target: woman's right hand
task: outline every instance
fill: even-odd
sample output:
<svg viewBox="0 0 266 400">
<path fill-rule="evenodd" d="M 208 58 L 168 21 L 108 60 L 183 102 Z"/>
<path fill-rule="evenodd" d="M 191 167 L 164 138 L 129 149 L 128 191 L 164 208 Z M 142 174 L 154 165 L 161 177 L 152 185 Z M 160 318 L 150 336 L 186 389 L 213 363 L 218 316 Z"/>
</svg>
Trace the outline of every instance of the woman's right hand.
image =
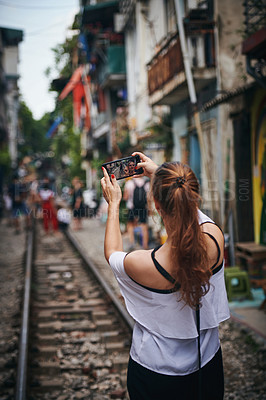
<svg viewBox="0 0 266 400">
<path fill-rule="evenodd" d="M 144 173 L 139 175 L 136 175 L 133 177 L 138 178 L 136 177 L 146 176 L 150 178 L 151 178 L 154 173 L 158 167 L 151 159 L 142 153 L 140 152 L 136 152 L 132 153 L 133 156 L 138 155 L 139 155 L 141 160 L 142 161 L 137 164 L 137 168 L 143 167 Z"/>
<path fill-rule="evenodd" d="M 111 203 L 116 205 L 119 206 L 122 196 L 121 188 L 120 187 L 114 175 L 111 176 L 111 180 L 105 168 L 102 167 L 103 172 L 104 176 L 101 180 L 101 184 L 103 193 L 103 195 L 108 204 L 110 205 Z"/>
</svg>

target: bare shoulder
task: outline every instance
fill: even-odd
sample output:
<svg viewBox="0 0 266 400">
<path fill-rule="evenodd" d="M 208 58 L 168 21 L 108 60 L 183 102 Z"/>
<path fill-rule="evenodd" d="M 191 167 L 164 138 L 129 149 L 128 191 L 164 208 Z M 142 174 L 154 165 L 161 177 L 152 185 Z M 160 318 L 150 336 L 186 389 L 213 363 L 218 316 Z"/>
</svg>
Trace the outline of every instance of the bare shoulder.
<svg viewBox="0 0 266 400">
<path fill-rule="evenodd" d="M 147 271 L 147 269 L 151 263 L 151 254 L 152 250 L 137 250 L 128 254 L 125 258 L 124 263 L 124 267 L 127 274 L 133 279 L 139 280 Z"/>
</svg>

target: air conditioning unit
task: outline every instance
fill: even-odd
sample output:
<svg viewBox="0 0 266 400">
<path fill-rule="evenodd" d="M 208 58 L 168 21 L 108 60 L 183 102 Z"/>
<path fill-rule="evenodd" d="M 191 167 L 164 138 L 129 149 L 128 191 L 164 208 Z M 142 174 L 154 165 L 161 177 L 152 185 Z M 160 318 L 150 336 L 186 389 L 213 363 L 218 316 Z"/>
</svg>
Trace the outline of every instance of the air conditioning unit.
<svg viewBox="0 0 266 400">
<path fill-rule="evenodd" d="M 208 4 L 206 0 L 187 0 L 187 5 L 188 9 L 205 9 L 209 6 L 206 4 Z"/>
<path fill-rule="evenodd" d="M 125 22 L 125 18 L 123 14 L 116 13 L 115 15 L 114 13 L 114 28 L 115 32 L 117 32 L 118 33 L 123 31 Z"/>
</svg>

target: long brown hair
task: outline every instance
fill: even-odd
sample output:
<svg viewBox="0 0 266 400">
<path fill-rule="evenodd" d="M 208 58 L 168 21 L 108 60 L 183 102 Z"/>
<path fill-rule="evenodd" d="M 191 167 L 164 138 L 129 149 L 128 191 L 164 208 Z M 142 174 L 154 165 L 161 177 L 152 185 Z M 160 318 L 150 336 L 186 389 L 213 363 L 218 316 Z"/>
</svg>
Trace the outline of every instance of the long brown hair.
<svg viewBox="0 0 266 400">
<path fill-rule="evenodd" d="M 208 268 L 208 257 L 206 245 L 198 220 L 198 207 L 200 199 L 199 190 L 199 183 L 194 173 L 190 167 L 178 162 L 173 163 L 163 163 L 156 171 L 152 183 L 152 193 L 155 201 L 160 205 L 162 216 L 166 216 L 169 223 L 170 232 L 168 234 L 172 244 L 171 251 L 171 259 L 176 270 L 176 285 L 180 284 L 180 289 L 181 299 L 192 308 L 196 308 L 200 301 L 201 297 L 205 295 L 208 291 L 210 286 L 209 281 L 211 274 Z"/>
</svg>

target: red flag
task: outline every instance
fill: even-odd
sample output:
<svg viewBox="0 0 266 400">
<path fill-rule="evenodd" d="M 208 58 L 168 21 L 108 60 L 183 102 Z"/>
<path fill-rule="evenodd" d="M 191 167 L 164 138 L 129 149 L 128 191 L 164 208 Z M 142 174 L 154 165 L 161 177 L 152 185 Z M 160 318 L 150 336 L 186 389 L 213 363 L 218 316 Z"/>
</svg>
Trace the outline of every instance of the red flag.
<svg viewBox="0 0 266 400">
<path fill-rule="evenodd" d="M 89 80 L 86 76 L 82 66 L 79 66 L 74 72 L 72 76 L 67 84 L 59 96 L 59 100 L 63 100 L 72 90 L 73 92 L 73 114 L 74 124 L 76 127 L 80 127 L 81 110 L 83 99 L 85 100 L 85 111 L 84 126 L 88 131 L 91 127 L 90 112 L 90 97 Z"/>
<path fill-rule="evenodd" d="M 81 81 L 77 83 L 73 90 L 73 112 L 74 124 L 77 128 L 80 124 L 80 118 L 81 110 L 82 98 L 85 96 L 84 89 L 82 82 Z"/>
<path fill-rule="evenodd" d="M 91 126 L 90 117 L 90 112 L 88 103 L 85 98 L 85 92 L 84 87 L 82 82 L 78 82 L 73 90 L 73 105 L 74 123 L 76 127 L 80 127 L 81 109 L 83 101 L 83 98 L 85 101 L 84 126 L 87 130 L 89 130 Z"/>
<path fill-rule="evenodd" d="M 69 81 L 59 96 L 59 100 L 63 100 L 74 88 L 77 84 L 77 83 L 81 81 L 82 72 L 83 68 L 84 67 L 80 66 L 74 72 Z"/>
</svg>

